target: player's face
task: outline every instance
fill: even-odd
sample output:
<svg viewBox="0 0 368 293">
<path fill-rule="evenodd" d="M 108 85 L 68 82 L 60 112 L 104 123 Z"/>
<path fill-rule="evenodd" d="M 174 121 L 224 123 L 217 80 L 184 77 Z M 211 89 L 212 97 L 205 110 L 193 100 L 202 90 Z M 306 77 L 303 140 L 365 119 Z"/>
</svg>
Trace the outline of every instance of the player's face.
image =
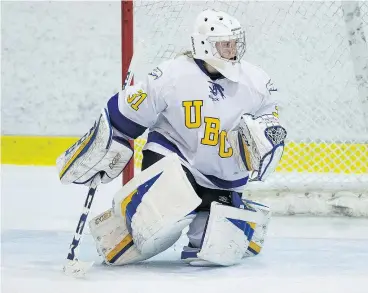
<svg viewBox="0 0 368 293">
<path fill-rule="evenodd" d="M 215 45 L 218 52 L 222 58 L 229 59 L 233 59 L 236 57 L 237 53 L 236 39 L 233 40 L 216 42 L 216 44 Z"/>
</svg>

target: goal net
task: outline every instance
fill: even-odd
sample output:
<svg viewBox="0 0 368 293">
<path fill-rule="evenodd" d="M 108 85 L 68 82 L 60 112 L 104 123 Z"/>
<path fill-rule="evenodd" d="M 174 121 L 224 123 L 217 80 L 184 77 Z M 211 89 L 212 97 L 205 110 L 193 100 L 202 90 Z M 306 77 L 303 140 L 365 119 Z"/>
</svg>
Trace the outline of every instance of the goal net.
<svg viewBox="0 0 368 293">
<path fill-rule="evenodd" d="M 279 116 L 288 133 L 284 155 L 275 173 L 265 182 L 249 183 L 244 192 L 244 196 L 257 199 L 270 204 L 276 213 L 287 214 L 309 213 L 326 215 L 339 213 L 357 216 L 368 215 L 368 50 L 365 38 L 368 34 L 368 3 L 361 2 L 264 1 L 133 1 L 132 15 L 134 31 L 133 38 L 123 38 L 123 56 L 125 46 L 132 42 L 144 41 L 146 49 L 140 58 L 139 70 L 135 74 L 135 79 L 141 79 L 161 62 L 191 48 L 190 37 L 197 14 L 208 7 L 224 11 L 236 17 L 241 22 L 246 33 L 247 50 L 244 59 L 261 67 L 269 74 L 279 89 L 281 97 Z M 142 160 L 142 149 L 145 143 L 145 135 L 135 141 L 134 170 L 139 173 Z"/>
</svg>

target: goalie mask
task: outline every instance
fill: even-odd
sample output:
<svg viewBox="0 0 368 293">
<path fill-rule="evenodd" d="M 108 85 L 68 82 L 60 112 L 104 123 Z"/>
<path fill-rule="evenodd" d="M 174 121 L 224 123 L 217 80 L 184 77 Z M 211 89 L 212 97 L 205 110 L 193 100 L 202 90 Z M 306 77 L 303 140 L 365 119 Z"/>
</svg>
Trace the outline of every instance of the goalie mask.
<svg viewBox="0 0 368 293">
<path fill-rule="evenodd" d="M 212 10 L 205 10 L 199 14 L 196 21 L 194 31 L 191 37 L 192 47 L 192 53 L 194 58 L 203 60 L 214 68 L 231 81 L 238 82 L 240 73 L 240 61 L 244 54 L 246 48 L 244 32 L 238 20 L 223 12 Z"/>
</svg>

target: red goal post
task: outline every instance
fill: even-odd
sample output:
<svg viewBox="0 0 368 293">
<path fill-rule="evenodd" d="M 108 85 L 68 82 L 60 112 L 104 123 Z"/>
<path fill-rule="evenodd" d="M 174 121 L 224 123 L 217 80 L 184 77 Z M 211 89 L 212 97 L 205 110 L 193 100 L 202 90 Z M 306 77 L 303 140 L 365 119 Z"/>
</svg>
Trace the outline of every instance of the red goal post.
<svg viewBox="0 0 368 293">
<path fill-rule="evenodd" d="M 129 68 L 129 67 L 133 54 L 133 38 L 133 32 L 134 28 L 133 17 L 133 1 L 121 1 L 121 28 L 122 64 L 122 83 L 123 85 Z M 134 157 L 125 169 L 122 178 L 123 184 L 126 184 L 129 180 L 133 178 L 134 174 Z M 129 142 L 134 150 L 134 142 L 133 140 Z"/>
</svg>

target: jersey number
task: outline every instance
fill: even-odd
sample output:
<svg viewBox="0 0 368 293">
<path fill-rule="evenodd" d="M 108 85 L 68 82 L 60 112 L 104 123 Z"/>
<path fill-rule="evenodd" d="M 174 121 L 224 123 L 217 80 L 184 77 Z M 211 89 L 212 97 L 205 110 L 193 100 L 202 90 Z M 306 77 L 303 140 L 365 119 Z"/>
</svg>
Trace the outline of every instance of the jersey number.
<svg viewBox="0 0 368 293">
<path fill-rule="evenodd" d="M 138 92 L 134 94 L 127 96 L 127 101 L 135 111 L 138 111 L 139 109 L 140 104 L 146 99 L 147 95 L 146 93 L 141 90 L 138 90 Z"/>
<path fill-rule="evenodd" d="M 226 150 L 226 142 L 227 132 L 224 130 L 220 131 L 220 119 L 213 117 L 204 117 L 205 128 L 204 135 L 200 142 L 204 145 L 215 146 L 219 145 L 219 156 L 223 158 L 231 157 L 233 153 L 233 149 L 229 146 Z M 195 100 L 193 101 L 183 101 L 182 106 L 184 107 L 185 115 L 185 126 L 190 129 L 195 129 L 200 127 L 202 123 L 202 113 L 203 100 Z"/>
</svg>

